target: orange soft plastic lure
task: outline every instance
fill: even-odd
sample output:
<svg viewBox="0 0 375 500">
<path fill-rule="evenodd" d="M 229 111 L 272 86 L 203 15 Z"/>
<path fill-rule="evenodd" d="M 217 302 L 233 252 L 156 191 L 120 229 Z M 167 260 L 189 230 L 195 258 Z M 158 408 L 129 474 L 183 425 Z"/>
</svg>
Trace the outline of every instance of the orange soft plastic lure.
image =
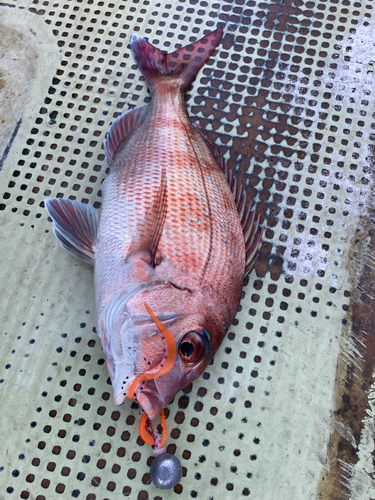
<svg viewBox="0 0 375 500">
<path fill-rule="evenodd" d="M 147 372 L 136 379 L 129 388 L 126 396 L 130 399 L 134 399 L 136 388 L 139 384 L 146 380 L 154 379 L 169 372 L 173 367 L 175 363 L 177 352 L 176 344 L 172 335 L 166 327 L 156 316 L 146 302 L 143 303 L 151 317 L 158 327 L 165 343 L 166 353 L 159 365 L 154 369 Z M 155 435 L 149 436 L 146 430 L 148 426 L 152 429 L 152 425 L 146 412 L 143 413 L 140 420 L 139 429 L 141 437 L 147 444 L 154 445 L 156 449 L 161 449 L 164 445 L 167 439 L 167 427 L 164 410 L 162 408 L 160 414 L 162 429 L 163 429 L 161 442 L 159 446 L 156 445 Z"/>
<path fill-rule="evenodd" d="M 143 303 L 151 317 L 158 327 L 160 331 L 165 344 L 166 352 L 162 360 L 157 367 L 139 376 L 131 385 L 128 390 L 127 396 L 130 400 L 134 399 L 135 391 L 137 386 L 140 382 L 157 378 L 169 372 L 174 366 L 176 360 L 177 350 L 173 336 L 166 327 L 156 316 L 146 302 Z"/>
<path fill-rule="evenodd" d="M 158 446 L 157 441 L 152 425 L 151 421 L 148 416 L 144 411 L 141 417 L 139 425 L 139 431 L 142 438 L 146 443 L 155 447 L 155 451 L 162 450 L 167 440 L 167 427 L 165 414 L 164 409 L 161 409 L 160 414 L 161 423 L 162 431 L 162 437 Z"/>
</svg>

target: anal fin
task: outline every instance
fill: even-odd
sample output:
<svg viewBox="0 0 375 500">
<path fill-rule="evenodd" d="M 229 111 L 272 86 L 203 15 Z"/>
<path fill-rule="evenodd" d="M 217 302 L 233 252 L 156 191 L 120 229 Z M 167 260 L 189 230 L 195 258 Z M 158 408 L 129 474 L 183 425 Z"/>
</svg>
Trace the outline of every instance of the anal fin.
<svg viewBox="0 0 375 500">
<path fill-rule="evenodd" d="M 45 200 L 45 206 L 49 215 L 53 221 L 53 230 L 62 247 L 73 256 L 81 260 L 90 264 L 94 264 L 95 260 L 95 255 L 94 246 L 97 235 L 98 221 L 97 211 L 90 205 L 85 204 L 67 199 L 54 198 Z"/>
</svg>

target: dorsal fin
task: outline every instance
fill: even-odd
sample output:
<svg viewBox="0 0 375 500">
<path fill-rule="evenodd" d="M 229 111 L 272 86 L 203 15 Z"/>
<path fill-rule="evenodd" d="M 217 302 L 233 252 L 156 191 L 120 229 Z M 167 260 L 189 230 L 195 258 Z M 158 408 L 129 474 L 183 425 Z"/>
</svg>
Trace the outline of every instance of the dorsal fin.
<svg viewBox="0 0 375 500">
<path fill-rule="evenodd" d="M 81 260 L 90 264 L 95 264 L 95 255 L 94 246 L 97 235 L 98 221 L 97 211 L 90 205 L 67 199 L 54 198 L 45 200 L 45 206 L 49 215 L 53 221 L 53 230 L 62 247 L 73 256 Z"/>
<path fill-rule="evenodd" d="M 246 259 L 245 266 L 244 278 L 251 272 L 259 255 L 258 248 L 263 235 L 264 227 L 259 229 L 259 224 L 260 214 L 255 220 L 255 210 L 251 211 L 252 201 L 246 207 L 242 216 L 240 219 L 244 234 L 245 250 L 245 255 Z M 245 203 L 246 197 L 245 192 L 242 196 Z"/>
<path fill-rule="evenodd" d="M 147 105 L 139 107 L 136 107 L 127 111 L 115 119 L 111 125 L 108 132 L 107 139 L 103 144 L 108 163 L 110 165 L 112 164 L 115 153 L 119 145 L 125 137 L 141 123 L 143 114 Z"/>
<path fill-rule="evenodd" d="M 203 128 L 197 123 L 193 123 L 194 126 L 198 131 L 202 137 L 208 147 L 215 158 L 217 162 L 224 172 L 227 170 L 225 160 L 221 152 L 215 143 Z"/>
<path fill-rule="evenodd" d="M 195 123 L 194 126 L 198 131 L 213 155 L 218 164 L 221 168 L 225 175 L 225 177 L 233 194 L 238 211 L 241 212 L 241 201 L 242 187 L 237 188 L 237 184 L 236 179 L 233 175 L 233 170 L 228 170 L 226 162 L 221 152 L 215 143 L 203 128 L 199 125 Z"/>
<path fill-rule="evenodd" d="M 233 169 L 229 170 L 222 154 L 214 142 L 198 124 L 193 124 L 201 135 L 219 165 L 222 169 L 224 173 L 234 198 L 238 213 L 244 236 L 246 260 L 244 278 L 248 275 L 254 266 L 259 254 L 257 252 L 263 233 L 263 228 L 259 230 L 259 214 L 255 221 L 255 211 L 251 212 L 252 201 L 246 205 L 246 195 L 241 185 L 237 185 L 237 180 L 233 174 Z"/>
</svg>

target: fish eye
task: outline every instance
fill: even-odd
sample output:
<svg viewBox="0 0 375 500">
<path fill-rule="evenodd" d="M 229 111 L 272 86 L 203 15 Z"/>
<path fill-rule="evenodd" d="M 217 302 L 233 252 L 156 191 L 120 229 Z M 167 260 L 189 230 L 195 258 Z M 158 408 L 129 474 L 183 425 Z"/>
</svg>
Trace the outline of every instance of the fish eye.
<svg viewBox="0 0 375 500">
<path fill-rule="evenodd" d="M 200 333 L 192 331 L 186 334 L 181 340 L 179 344 L 179 353 L 180 357 L 185 364 L 194 364 L 198 362 L 203 356 L 205 352 L 206 347 L 204 339 Z"/>
</svg>

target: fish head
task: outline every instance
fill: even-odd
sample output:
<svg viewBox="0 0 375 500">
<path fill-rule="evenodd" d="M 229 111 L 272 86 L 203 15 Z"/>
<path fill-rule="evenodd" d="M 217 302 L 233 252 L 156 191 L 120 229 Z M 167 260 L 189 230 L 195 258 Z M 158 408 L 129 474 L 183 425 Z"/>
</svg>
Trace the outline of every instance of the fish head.
<svg viewBox="0 0 375 500">
<path fill-rule="evenodd" d="M 151 419 L 158 415 L 160 410 L 172 401 L 176 394 L 201 375 L 211 361 L 213 356 L 211 336 L 209 326 L 205 320 L 204 314 L 197 313 L 189 314 L 185 313 L 169 325 L 168 330 L 175 343 L 175 355 L 173 365 L 169 371 L 161 375 L 156 372 L 154 378 L 142 380 L 142 376 L 135 380 L 136 384 L 132 395 L 141 405 Z M 167 362 L 170 350 L 166 342 L 160 354 L 162 359 Z"/>
<path fill-rule="evenodd" d="M 118 313 L 110 325 L 101 327 L 103 348 L 107 356 L 107 362 L 113 386 L 115 404 L 122 404 L 127 397 L 137 400 L 151 419 L 158 415 L 160 410 L 172 401 L 176 394 L 201 375 L 212 359 L 226 332 L 226 326 L 220 314 L 215 314 L 215 307 L 202 307 L 202 296 L 188 291 L 166 286 L 161 286 L 151 290 L 142 290 L 128 298 L 125 304 L 117 307 Z M 103 332 L 105 339 L 103 343 Z"/>
</svg>

